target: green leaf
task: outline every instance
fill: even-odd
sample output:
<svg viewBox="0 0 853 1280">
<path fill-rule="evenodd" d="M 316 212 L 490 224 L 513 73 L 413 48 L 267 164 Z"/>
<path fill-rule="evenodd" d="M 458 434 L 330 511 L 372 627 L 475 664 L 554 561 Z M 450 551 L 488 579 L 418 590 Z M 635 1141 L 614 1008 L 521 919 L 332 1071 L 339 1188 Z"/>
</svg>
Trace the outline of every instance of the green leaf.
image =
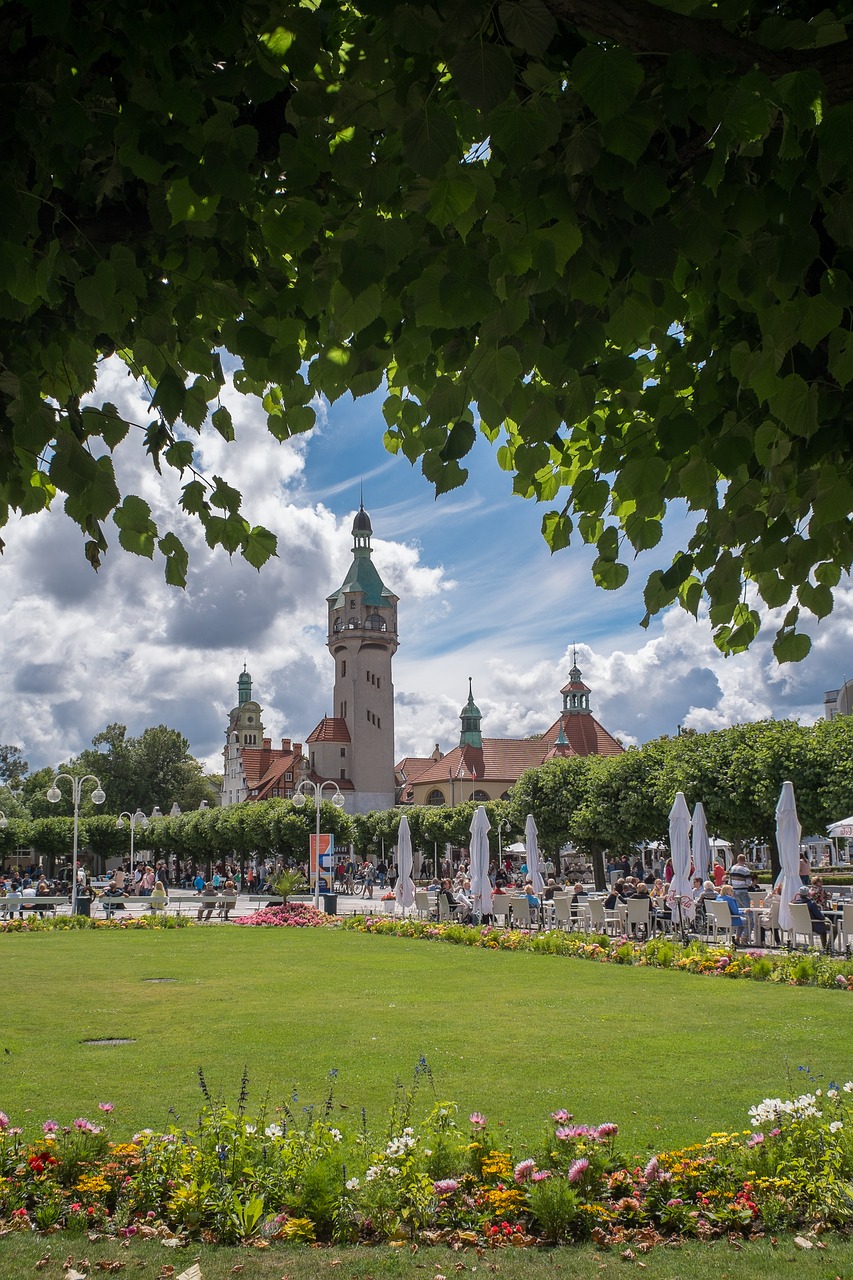
<svg viewBox="0 0 853 1280">
<path fill-rule="evenodd" d="M 499 398 L 508 397 L 521 380 L 522 372 L 520 359 L 514 348 L 506 346 L 496 348 L 483 349 L 477 363 L 471 371 L 471 382 L 473 387 L 488 395 Z"/>
<path fill-rule="evenodd" d="M 754 444 L 756 458 L 763 467 L 770 467 L 779 466 L 791 452 L 791 438 L 775 423 L 768 420 L 760 425 L 755 433 Z"/>
<path fill-rule="evenodd" d="M 542 54 L 546 51 L 557 30 L 556 22 L 550 11 L 542 0 L 502 0 L 498 10 L 502 26 L 507 37 L 512 43 L 525 52 L 532 55 Z"/>
<path fill-rule="evenodd" d="M 552 553 L 570 546 L 571 534 L 573 530 L 573 524 L 571 518 L 564 513 L 553 511 L 546 513 L 542 520 L 541 531 L 543 536 Z"/>
<path fill-rule="evenodd" d="M 165 572 L 165 579 L 168 585 L 185 587 L 188 564 L 188 553 L 176 535 L 170 532 L 160 539 L 158 547 L 166 559 Z"/>
<path fill-rule="evenodd" d="M 845 329 L 838 329 L 830 335 L 828 365 L 830 371 L 835 380 L 841 388 L 846 388 L 853 379 L 853 332 Z"/>
<path fill-rule="evenodd" d="M 181 471 L 192 465 L 194 454 L 194 447 L 191 441 L 185 440 L 177 440 L 165 450 L 165 457 L 170 466 Z"/>
<path fill-rule="evenodd" d="M 770 404 L 774 413 L 791 432 L 809 438 L 818 428 L 818 388 L 813 384 L 808 384 L 800 374 L 788 374 L 781 382 L 780 388 L 770 398 Z"/>
<path fill-rule="evenodd" d="M 625 564 L 607 559 L 596 558 L 593 563 L 592 568 L 593 577 L 596 584 L 606 590 L 617 590 L 624 585 L 629 576 L 629 569 Z"/>
<path fill-rule="evenodd" d="M 614 46 L 606 48 L 596 45 L 589 45 L 578 53 L 572 64 L 571 79 L 574 87 L 591 111 L 602 121 L 608 121 L 624 113 L 634 100 L 644 77 L 642 67 L 636 58 L 624 47 Z"/>
<path fill-rule="evenodd" d="M 220 435 L 228 442 L 233 442 L 235 436 L 232 419 L 229 410 L 224 406 L 220 406 L 211 414 L 211 422 Z"/>
<path fill-rule="evenodd" d="M 150 407 L 160 409 L 169 424 L 173 424 L 181 414 L 184 406 L 186 395 L 186 388 L 183 380 L 172 368 L 167 368 L 159 379 Z"/>
<path fill-rule="evenodd" d="M 99 320 L 105 320 L 112 312 L 116 287 L 115 274 L 111 265 L 106 262 L 100 262 L 91 276 L 80 277 L 75 287 L 75 293 L 78 303 L 85 312 Z"/>
<path fill-rule="evenodd" d="M 443 461 L 457 460 L 468 454 L 476 439 L 476 432 L 474 427 L 469 421 L 458 421 L 449 432 L 446 442 L 439 453 Z"/>
<path fill-rule="evenodd" d="M 468 174 L 463 172 L 440 176 L 433 184 L 428 219 L 441 229 L 454 221 L 469 209 L 476 197 L 477 191 L 474 183 Z"/>
<path fill-rule="evenodd" d="M 151 509 L 147 502 L 135 495 L 127 495 L 120 506 L 113 511 L 113 519 L 119 530 L 119 543 L 125 550 L 152 559 L 158 530 L 151 517 Z"/>
<path fill-rule="evenodd" d="M 842 307 L 831 302 L 821 293 L 808 298 L 802 310 L 799 327 L 799 338 L 812 350 L 841 323 L 843 315 Z"/>
<path fill-rule="evenodd" d="M 773 645 L 774 655 L 779 663 L 802 661 L 810 651 L 812 643 L 810 637 L 804 634 L 791 631 L 779 631 Z"/>
<path fill-rule="evenodd" d="M 246 535 L 242 550 L 243 557 L 254 567 L 258 570 L 273 556 L 277 555 L 277 539 L 271 532 L 260 526 L 256 526 Z"/>
<path fill-rule="evenodd" d="M 468 476 L 468 469 L 461 468 L 456 461 L 443 462 L 438 453 L 427 451 L 422 458 L 422 474 L 434 485 L 436 495 L 447 492 L 464 484 Z"/>
<path fill-rule="evenodd" d="M 458 147 L 455 125 L 449 115 L 440 108 L 429 106 L 405 118 L 402 127 L 402 136 L 406 160 L 417 172 L 427 177 L 435 176 L 447 160 L 457 155 Z"/>
<path fill-rule="evenodd" d="M 184 221 L 191 222 L 208 222 L 216 211 L 221 197 L 217 194 L 203 197 L 193 190 L 188 178 L 179 178 L 171 184 L 166 194 L 166 200 L 171 216 L 172 226 Z"/>
<path fill-rule="evenodd" d="M 505 48 L 477 39 L 464 46 L 449 62 L 459 96 L 473 107 L 483 111 L 490 111 L 505 100 L 512 89 L 514 77 L 514 66 L 511 56 Z"/>
</svg>

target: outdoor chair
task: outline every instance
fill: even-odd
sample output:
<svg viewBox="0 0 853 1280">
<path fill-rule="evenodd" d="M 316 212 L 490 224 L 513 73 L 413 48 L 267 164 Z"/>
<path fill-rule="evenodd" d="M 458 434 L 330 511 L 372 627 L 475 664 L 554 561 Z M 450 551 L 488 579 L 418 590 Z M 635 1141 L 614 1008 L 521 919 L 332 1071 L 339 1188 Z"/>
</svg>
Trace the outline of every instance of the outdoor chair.
<svg viewBox="0 0 853 1280">
<path fill-rule="evenodd" d="M 627 916 L 627 909 L 624 903 L 618 902 L 614 908 L 609 910 L 605 909 L 605 920 L 608 931 L 614 935 L 626 932 Z"/>
<path fill-rule="evenodd" d="M 779 927 L 779 911 L 781 903 L 781 898 L 779 894 L 773 894 L 766 910 L 769 916 L 767 924 L 762 924 L 762 915 L 756 916 L 756 935 L 759 946 L 764 944 L 765 935 L 769 934 L 771 944 L 776 943 L 776 937 Z"/>
<path fill-rule="evenodd" d="M 530 905 L 527 898 L 514 898 L 511 903 L 512 909 L 512 921 L 513 927 L 528 929 L 535 927 L 535 923 L 532 919 L 532 914 Z"/>
<path fill-rule="evenodd" d="M 651 935 L 651 903 L 649 898 L 628 898 L 626 905 L 626 931 L 635 934 L 638 928 L 644 928 L 646 939 Z"/>
<path fill-rule="evenodd" d="M 837 929 L 837 935 L 839 947 L 842 952 L 845 951 L 849 944 L 849 940 L 853 939 L 853 903 L 849 902 L 844 902 L 842 910 L 842 914 Z"/>
<path fill-rule="evenodd" d="M 555 896 L 552 901 L 553 907 L 553 921 L 556 928 L 566 930 L 570 927 L 571 919 L 570 903 L 567 896 Z"/>
<path fill-rule="evenodd" d="M 509 896 L 505 894 L 500 894 L 493 897 L 492 904 L 492 915 L 496 924 L 505 926 L 507 925 L 511 907 Z"/>
<path fill-rule="evenodd" d="M 728 903 L 723 901 L 709 900 L 706 905 L 707 920 L 712 932 L 714 942 L 718 942 L 720 932 L 728 936 L 729 940 L 734 940 L 735 928 L 730 909 Z"/>
<path fill-rule="evenodd" d="M 606 916 L 604 905 L 604 899 L 590 899 L 587 906 L 588 925 L 591 931 L 598 933 L 602 933 L 606 932 L 607 925 Z"/>
<path fill-rule="evenodd" d="M 438 918 L 439 922 L 452 922 L 455 918 L 454 912 L 447 900 L 443 895 L 439 895 L 438 900 Z"/>
<path fill-rule="evenodd" d="M 420 919 L 428 919 L 430 914 L 430 904 L 428 892 L 424 889 L 415 889 L 415 908 Z"/>
<path fill-rule="evenodd" d="M 573 931 L 585 932 L 587 928 L 588 918 L 588 901 L 584 900 L 570 906 L 570 926 Z"/>
<path fill-rule="evenodd" d="M 796 946 L 798 937 L 803 937 L 807 945 L 823 946 L 823 939 L 814 931 L 814 922 L 806 904 L 793 902 L 788 905 L 793 921 L 793 925 L 789 932 L 792 946 Z M 827 928 L 831 930 L 831 925 L 827 921 Z"/>
</svg>

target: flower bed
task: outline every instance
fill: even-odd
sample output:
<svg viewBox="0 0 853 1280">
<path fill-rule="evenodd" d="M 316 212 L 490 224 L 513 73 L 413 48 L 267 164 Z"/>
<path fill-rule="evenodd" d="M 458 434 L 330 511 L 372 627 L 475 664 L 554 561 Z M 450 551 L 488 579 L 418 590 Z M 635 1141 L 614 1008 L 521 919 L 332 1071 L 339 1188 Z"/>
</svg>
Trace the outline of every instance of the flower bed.
<svg viewBox="0 0 853 1280">
<path fill-rule="evenodd" d="M 31 916 L 0 921 L 0 933 L 35 933 L 70 930 L 147 930 L 188 928 L 193 923 L 189 918 L 179 915 L 167 915 L 160 912 L 142 916 L 127 916 L 98 919 L 82 915 L 46 917 Z"/>
<path fill-rule="evenodd" d="M 246 925 L 288 927 L 317 927 L 327 925 L 333 920 L 327 914 L 320 912 L 309 904 L 299 902 L 267 907 L 251 914 L 233 919 L 233 924 Z"/>
<path fill-rule="evenodd" d="M 209 1098 L 196 1128 L 137 1133 L 132 1142 L 112 1144 L 105 1129 L 113 1106 L 101 1103 L 102 1124 L 81 1117 L 64 1126 L 48 1119 L 29 1137 L 0 1111 L 0 1230 L 66 1231 L 129 1238 L 134 1235 L 228 1243 L 277 1239 L 375 1242 L 400 1238 L 513 1246 L 588 1240 L 604 1245 L 635 1241 L 645 1247 L 667 1238 L 744 1235 L 801 1227 L 845 1226 L 853 1222 L 850 1185 L 853 1172 L 853 1081 L 786 1100 L 768 1098 L 751 1109 L 752 1130 L 715 1134 L 679 1151 L 662 1151 L 639 1162 L 619 1155 L 617 1123 L 577 1124 L 568 1109 L 553 1111 L 536 1148 L 514 1153 L 503 1134 L 479 1111 L 460 1122 L 454 1104 L 437 1101 L 423 1119 L 413 1119 L 417 1084 L 433 1081 L 422 1058 L 414 1088 L 398 1096 L 382 1134 L 369 1133 L 363 1119 L 330 1123 L 333 1083 L 323 1106 L 304 1108 L 297 1117 L 286 1104 L 250 1118 L 239 1104 L 235 1112 Z"/>
<path fill-rule="evenodd" d="M 779 954 L 756 949 L 742 951 L 695 941 L 685 945 L 669 937 L 656 937 L 642 943 L 623 936 L 587 935 L 559 930 L 527 931 L 486 926 L 476 927 L 449 923 L 367 916 L 341 919 L 338 927 L 367 934 L 390 936 L 496 950 L 522 951 L 579 958 L 599 962 L 673 969 L 712 976 L 774 982 L 785 985 L 816 986 L 853 992 L 853 960 L 831 957 L 818 950 Z"/>
</svg>

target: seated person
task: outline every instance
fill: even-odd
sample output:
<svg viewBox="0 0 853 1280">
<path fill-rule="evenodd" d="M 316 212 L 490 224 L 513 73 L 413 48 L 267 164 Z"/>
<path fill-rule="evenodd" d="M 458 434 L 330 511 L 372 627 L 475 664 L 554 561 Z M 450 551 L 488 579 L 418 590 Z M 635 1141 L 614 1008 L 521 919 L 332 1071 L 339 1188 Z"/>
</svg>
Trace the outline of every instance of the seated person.
<svg viewBox="0 0 853 1280">
<path fill-rule="evenodd" d="M 202 921 L 202 919 L 209 921 L 217 904 L 218 896 L 218 891 L 211 880 L 205 883 L 201 896 L 202 900 L 198 910 L 197 917 L 198 921 Z"/>
<path fill-rule="evenodd" d="M 618 879 L 613 885 L 609 893 L 604 902 L 604 907 L 606 911 L 611 911 L 615 910 L 618 904 L 624 904 L 627 900 L 625 893 L 625 883 L 622 879 Z"/>
<path fill-rule="evenodd" d="M 539 911 L 541 904 L 539 898 L 534 891 L 532 883 L 528 881 L 524 884 L 523 891 L 523 895 L 527 900 L 530 907 L 531 911 Z"/>
<path fill-rule="evenodd" d="M 822 910 L 830 905 L 830 896 L 825 887 L 821 876 L 817 875 L 812 877 L 811 886 L 811 898 Z"/>
<path fill-rule="evenodd" d="M 725 882 L 721 885 L 715 900 L 724 902 L 728 904 L 735 933 L 735 939 L 737 943 L 744 943 L 748 938 L 748 925 L 746 919 L 741 912 L 740 906 L 734 896 L 733 887 L 729 882 Z"/>
<path fill-rule="evenodd" d="M 554 895 L 558 888 L 554 877 L 550 877 L 544 890 L 543 895 L 543 899 L 548 902 L 553 901 Z"/>
<path fill-rule="evenodd" d="M 149 897 L 149 909 L 153 912 L 164 911 L 168 900 L 168 898 L 165 887 L 162 882 L 158 880 L 154 884 Z"/>
<path fill-rule="evenodd" d="M 808 909 L 811 918 L 813 933 L 820 938 L 824 950 L 831 950 L 831 936 L 830 927 L 822 909 L 815 897 L 813 890 L 808 890 L 804 887 L 793 901 L 804 902 Z"/>
</svg>

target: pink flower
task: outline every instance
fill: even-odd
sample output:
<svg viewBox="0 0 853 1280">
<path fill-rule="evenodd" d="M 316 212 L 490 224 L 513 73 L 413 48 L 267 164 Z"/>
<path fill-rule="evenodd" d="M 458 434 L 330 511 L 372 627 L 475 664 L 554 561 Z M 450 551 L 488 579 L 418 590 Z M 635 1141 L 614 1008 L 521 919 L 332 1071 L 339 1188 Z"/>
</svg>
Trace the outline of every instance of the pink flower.
<svg viewBox="0 0 853 1280">
<path fill-rule="evenodd" d="M 485 1117 L 482 1113 L 475 1111 L 469 1115 L 469 1122 L 473 1127 L 481 1129 L 485 1127 L 487 1122 Z"/>
<path fill-rule="evenodd" d="M 49 1120 L 43 1123 L 42 1127 L 44 1134 L 52 1134 L 57 1132 L 59 1126 L 57 1122 L 53 1120 Z"/>
<path fill-rule="evenodd" d="M 8 1129 L 10 1124 L 8 1116 L 4 1112 L 0 1111 L 0 1131 Z"/>
<path fill-rule="evenodd" d="M 589 1168 L 589 1160 L 583 1157 L 574 1161 L 570 1167 L 568 1173 L 568 1181 L 572 1184 L 578 1183 Z"/>
<path fill-rule="evenodd" d="M 614 1136 L 618 1133 L 618 1125 L 611 1122 L 606 1122 L 598 1126 L 596 1133 L 596 1137 L 600 1139 L 605 1139 Z"/>
<path fill-rule="evenodd" d="M 661 1171 L 657 1157 L 653 1156 L 648 1162 L 644 1170 L 644 1176 L 647 1182 L 655 1182 L 661 1180 Z"/>
<path fill-rule="evenodd" d="M 838 974 L 835 980 L 838 986 L 847 987 L 847 981 L 846 977 L 842 974 Z"/>
<path fill-rule="evenodd" d="M 779 1136 L 781 1132 L 781 1128 L 775 1128 L 770 1131 L 770 1136 L 773 1137 Z"/>
<path fill-rule="evenodd" d="M 433 1182 L 433 1190 L 437 1195 L 442 1196 L 451 1194 L 457 1190 L 459 1186 L 458 1180 L 450 1179 L 444 1179 Z"/>
<path fill-rule="evenodd" d="M 573 1119 L 573 1116 L 564 1109 L 560 1109 L 550 1114 L 550 1118 L 554 1121 L 563 1124 Z"/>
<path fill-rule="evenodd" d="M 531 1157 L 520 1162 L 515 1166 L 514 1173 L 514 1178 L 516 1182 L 520 1184 L 528 1180 L 536 1167 L 535 1162 Z"/>
<path fill-rule="evenodd" d="M 746 1146 L 751 1148 L 761 1144 L 764 1142 L 764 1134 L 759 1132 L 751 1135 L 748 1139 Z"/>
<path fill-rule="evenodd" d="M 113 1111 L 114 1105 L 110 1102 L 102 1102 L 98 1104 L 100 1110 L 104 1112 L 109 1113 Z"/>
<path fill-rule="evenodd" d="M 537 1183 L 552 1177 L 552 1172 L 549 1170 L 536 1170 L 532 1173 L 531 1180 L 532 1182 Z"/>
</svg>

